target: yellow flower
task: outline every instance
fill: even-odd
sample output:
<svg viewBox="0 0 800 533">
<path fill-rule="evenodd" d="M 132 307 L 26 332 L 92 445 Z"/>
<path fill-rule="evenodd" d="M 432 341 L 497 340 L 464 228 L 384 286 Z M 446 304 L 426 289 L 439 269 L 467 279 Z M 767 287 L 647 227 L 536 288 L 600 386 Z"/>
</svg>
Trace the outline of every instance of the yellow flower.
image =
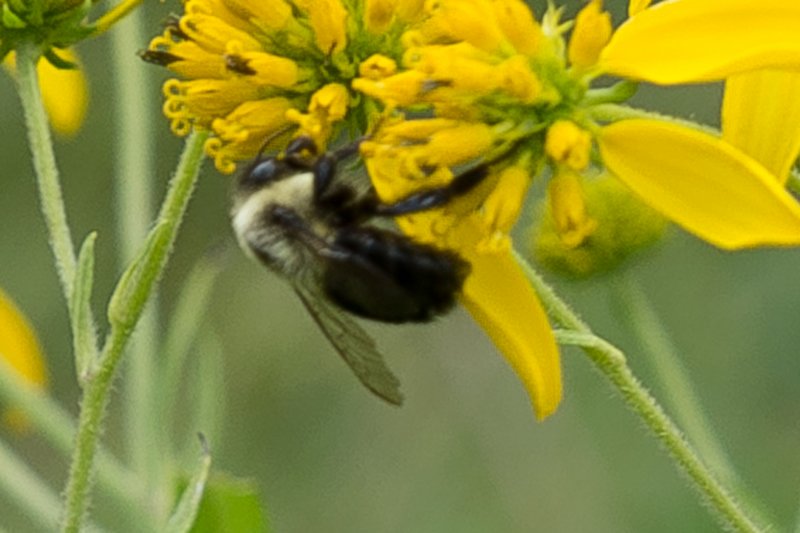
<svg viewBox="0 0 800 533">
<path fill-rule="evenodd" d="M 795 200 L 782 187 L 800 150 L 800 101 L 798 97 L 800 73 L 800 3 L 775 0 L 763 2 L 698 0 L 687 2 L 664 2 L 639 13 L 619 28 L 601 55 L 600 64 L 607 73 L 663 84 L 670 84 L 728 79 L 723 110 L 723 139 L 686 127 L 655 120 L 624 121 L 605 127 L 599 138 L 604 164 L 648 203 L 692 233 L 720 247 L 731 249 L 759 245 L 795 245 L 800 243 L 800 211 Z"/>
<path fill-rule="evenodd" d="M 800 207 L 782 187 L 800 144 L 794 113 L 782 118 L 777 110 L 795 94 L 800 55 L 800 4 L 783 0 L 692 0 L 658 3 L 631 1 L 629 19 L 614 34 L 600 0 L 590 0 L 571 25 L 560 20 L 561 11 L 552 6 L 539 24 L 523 0 L 324 0 L 186 0 L 183 16 L 169 23 L 163 35 L 152 40 L 144 59 L 166 66 L 182 78 L 166 82 L 164 111 L 177 133 L 186 134 L 195 126 L 213 130 L 206 148 L 222 172 L 233 172 L 237 162 L 254 156 L 270 138 L 275 149 L 297 134 L 312 136 L 321 148 L 343 131 L 370 136 L 360 147 L 379 198 L 388 202 L 426 188 L 444 186 L 469 169 L 485 165 L 489 175 L 477 188 L 439 208 L 399 218 L 399 227 L 414 239 L 456 251 L 473 265 L 461 301 L 492 338 L 525 384 L 540 419 L 554 412 L 562 395 L 558 352 L 547 318 L 511 251 L 509 235 L 534 178 L 550 168 L 549 207 L 560 241 L 574 249 L 603 242 L 610 234 L 588 210 L 583 177 L 589 173 L 612 172 L 648 204 L 699 237 L 724 248 L 800 242 Z M 630 80 L 669 84 L 728 79 L 723 138 L 667 120 L 647 118 L 618 106 L 608 107 L 629 98 Z M 745 132 L 755 123 L 777 132 L 779 122 L 790 138 L 775 145 L 763 144 L 768 137 Z M 592 89 L 591 83 L 603 73 L 627 80 L 613 88 Z M 758 90 L 764 117 L 757 119 L 741 103 Z M 762 89 L 776 80 L 780 88 Z"/>
<path fill-rule="evenodd" d="M 800 242 L 800 207 L 781 185 L 799 149 L 798 121 L 790 117 L 781 121 L 789 139 L 759 149 L 750 138 L 734 132 L 747 129 L 752 112 L 728 111 L 725 139 L 665 120 L 606 118 L 602 105 L 626 99 L 625 91 L 592 90 L 591 81 L 601 73 L 660 83 L 701 82 L 767 69 L 797 70 L 800 65 L 800 5 L 777 0 L 757 4 L 749 0 L 665 2 L 648 9 L 648 2 L 633 1 L 629 10 L 634 15 L 613 34 L 600 0 L 592 0 L 578 15 L 567 45 L 559 10 L 550 9 L 539 26 L 520 1 L 438 0 L 426 2 L 421 19 L 402 36 L 406 50 L 398 67 L 378 76 L 362 75 L 352 87 L 399 110 L 407 123 L 417 123 L 417 136 L 392 135 L 404 127 L 402 122 L 385 124 L 374 140 L 380 147 L 366 145 L 364 154 L 379 196 L 390 200 L 417 188 L 445 184 L 464 167 L 487 163 L 493 173 L 486 185 L 441 210 L 406 217 L 399 222 L 405 233 L 453 249 L 480 266 L 491 255 L 501 264 L 510 224 L 496 225 L 497 217 L 486 214 L 498 205 L 511 206 L 507 212 L 516 215 L 529 181 L 507 180 L 512 167 L 535 177 L 548 162 L 555 176 L 548 190 L 555 227 L 567 246 L 577 247 L 599 230 L 597 221 L 586 213 L 582 182 L 575 173 L 597 167 L 610 170 L 651 206 L 696 235 L 724 248 Z M 545 416 L 557 405 L 560 385 L 558 373 L 543 373 L 557 366 L 557 355 L 544 320 L 528 331 L 526 344 L 541 349 L 525 352 L 496 340 L 514 335 L 520 324 L 480 321 L 521 375 L 519 361 L 543 379 L 526 382 L 538 415 Z M 480 150 L 460 150 L 477 140 L 466 134 L 447 151 L 456 149 L 454 161 L 433 155 L 433 138 L 441 133 L 435 120 L 457 120 L 460 133 L 482 124 L 491 134 L 491 144 Z M 766 94 L 776 102 L 765 105 L 769 124 L 777 123 L 779 106 L 797 103 L 795 79 L 784 72 L 777 88 Z M 499 281 L 479 267 L 470 278 L 469 292 L 486 296 Z M 730 79 L 728 109 L 743 105 Z M 513 303 L 486 298 L 487 305 L 512 307 Z M 467 305 L 476 317 L 486 317 L 486 310 Z M 429 110 L 436 118 L 418 119 L 420 109 Z M 474 238 L 464 238 L 462 227 L 470 227 Z M 521 282 L 517 293 L 526 294 Z"/>
<path fill-rule="evenodd" d="M 46 386 L 47 380 L 42 352 L 32 328 L 26 318 L 6 293 L 0 290 L 0 356 L 21 379 L 39 390 Z M 4 415 L 4 422 L 8 424 L 13 428 L 21 431 L 27 429 L 27 420 L 19 409 L 13 406 L 6 409 Z"/>
<path fill-rule="evenodd" d="M 84 120 L 88 103 L 88 89 L 86 79 L 80 68 L 70 69 L 63 69 L 53 66 L 48 60 L 41 58 L 36 66 L 44 104 L 53 129 L 56 133 L 69 137 L 76 134 Z M 60 56 L 65 60 L 80 67 L 80 61 L 72 49 L 65 49 L 60 52 Z M 12 74 L 15 70 L 15 55 L 12 51 L 5 59 L 3 64 Z"/>
<path fill-rule="evenodd" d="M 176 134 L 187 135 L 193 127 L 209 128 L 213 134 L 204 147 L 220 171 L 231 174 L 239 161 L 251 159 L 263 149 L 282 147 L 289 136 L 311 136 L 322 150 L 350 121 L 350 130 L 365 131 L 370 113 L 376 111 L 375 102 L 356 97 L 349 86 L 368 58 L 379 53 L 383 60 L 371 66 L 380 74 L 400 57 L 400 30 L 422 7 L 408 0 L 385 0 L 354 4 L 340 0 L 311 1 L 305 0 L 186 0 L 182 17 L 169 21 L 162 35 L 153 39 L 142 59 L 167 67 L 182 79 L 170 79 L 164 86 L 164 112 Z M 266 108 L 285 107 L 279 115 Z M 265 110 L 254 115 L 255 108 Z M 270 138 L 270 146 L 262 146 Z"/>
</svg>

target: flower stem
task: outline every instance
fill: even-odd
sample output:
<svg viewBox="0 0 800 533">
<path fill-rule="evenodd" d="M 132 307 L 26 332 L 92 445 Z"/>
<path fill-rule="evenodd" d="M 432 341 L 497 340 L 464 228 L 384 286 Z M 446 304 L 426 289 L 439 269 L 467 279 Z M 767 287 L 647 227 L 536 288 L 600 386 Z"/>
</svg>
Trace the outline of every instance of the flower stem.
<svg viewBox="0 0 800 533">
<path fill-rule="evenodd" d="M 163 271 L 198 176 L 203 154 L 202 149 L 207 133 L 193 133 L 188 139 L 175 176 L 172 181 L 151 236 L 145 249 L 124 274 L 114 293 L 110 306 L 111 331 L 106 341 L 101 358 L 99 371 L 86 385 L 80 411 L 76 448 L 73 456 L 65 498 L 65 514 L 62 524 L 62 531 L 76 533 L 80 530 L 89 501 L 89 492 L 97 443 L 108 398 L 108 392 L 125 347 L 150 295 Z"/>
<path fill-rule="evenodd" d="M 26 515 L 36 522 L 43 529 L 51 531 L 57 526 L 60 503 L 57 494 L 53 491 L 29 468 L 27 464 L 12 451 L 4 442 L 0 441 L 0 472 L 4 473 L 0 477 L 0 489 L 12 499 L 18 505 L 26 511 Z"/>
<path fill-rule="evenodd" d="M 526 271 L 530 280 L 550 315 L 559 325 L 568 331 L 557 331 L 558 342 L 580 346 L 595 365 L 618 391 L 627 405 L 645 424 L 666 449 L 678 468 L 686 475 L 703 499 L 726 525 L 735 531 L 756 532 L 761 530 L 703 462 L 675 424 L 631 371 L 622 352 L 602 338 L 596 336 L 591 330 L 555 293 L 522 257 L 517 254 L 517 259 Z"/>
<path fill-rule="evenodd" d="M 71 416 L 45 394 L 18 379 L 8 363 L 0 356 L 0 400 L 7 404 L 18 406 L 36 429 L 58 451 L 68 456 L 72 451 L 77 426 Z M 144 491 L 138 479 L 107 450 L 98 449 L 98 481 L 123 506 L 130 506 L 130 498 L 139 498 Z"/>
<path fill-rule="evenodd" d="M 595 106 L 590 109 L 590 113 L 593 119 L 603 122 L 612 122 L 629 119 L 641 119 L 656 120 L 664 122 L 668 122 L 686 127 L 717 137 L 721 134 L 718 129 L 689 120 L 642 109 L 626 105 L 614 104 L 601 104 Z"/>
<path fill-rule="evenodd" d="M 629 274 L 623 274 L 615 285 L 620 318 L 626 323 L 643 348 L 648 360 L 654 365 L 657 376 L 662 380 L 662 389 L 669 392 L 667 398 L 691 442 L 697 447 L 700 454 L 724 484 L 732 487 L 741 499 L 748 503 L 749 511 L 762 523 L 768 523 L 760 510 L 761 506 L 753 495 L 748 493 L 746 487 L 731 464 L 728 456 L 712 430 L 713 425 L 701 407 L 701 402 L 692 384 L 691 380 L 658 316 L 645 295 Z"/>
<path fill-rule="evenodd" d="M 76 260 L 73 242 L 68 224 L 48 122 L 39 86 L 36 65 L 39 58 L 39 51 L 33 43 L 22 43 L 17 50 L 17 86 L 23 109 L 38 187 L 41 207 L 49 235 L 50 244 L 55 256 L 57 270 L 65 298 L 70 301 L 76 268 Z"/>
</svg>

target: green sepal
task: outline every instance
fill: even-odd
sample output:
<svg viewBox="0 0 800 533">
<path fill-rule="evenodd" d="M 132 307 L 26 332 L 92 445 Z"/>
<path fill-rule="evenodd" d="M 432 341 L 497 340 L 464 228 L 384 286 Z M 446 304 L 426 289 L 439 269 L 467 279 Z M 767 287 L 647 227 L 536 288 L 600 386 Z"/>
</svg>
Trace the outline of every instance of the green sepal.
<svg viewBox="0 0 800 533">
<path fill-rule="evenodd" d="M 92 293 L 95 257 L 94 250 L 97 233 L 93 232 L 87 236 L 82 245 L 79 253 L 71 297 L 69 303 L 69 310 L 73 339 L 73 347 L 78 381 L 82 386 L 94 374 L 98 358 L 97 338 L 94 320 L 91 309 L 91 297 Z"/>
<path fill-rule="evenodd" d="M 70 70 L 76 70 L 79 68 L 77 64 L 71 61 L 65 59 L 61 57 L 57 54 L 53 48 L 49 48 L 44 54 L 44 57 L 55 67 L 59 69 Z"/>
<path fill-rule="evenodd" d="M 23 29 L 27 27 L 27 22 L 12 10 L 9 4 L 2 4 L 2 25 L 7 28 L 12 29 Z"/>
<path fill-rule="evenodd" d="M 204 498 L 204 492 L 211 464 L 211 455 L 205 438 L 202 434 L 198 434 L 201 444 L 201 456 L 195 471 L 184 490 L 164 530 L 167 533 L 185 533 L 191 530 L 197 516 L 201 503 Z"/>
</svg>

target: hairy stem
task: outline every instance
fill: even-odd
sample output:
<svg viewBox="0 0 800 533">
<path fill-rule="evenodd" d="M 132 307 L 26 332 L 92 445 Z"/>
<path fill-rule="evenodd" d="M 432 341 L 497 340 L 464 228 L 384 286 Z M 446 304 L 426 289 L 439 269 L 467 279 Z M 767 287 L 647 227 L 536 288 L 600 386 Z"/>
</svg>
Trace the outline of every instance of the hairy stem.
<svg viewBox="0 0 800 533">
<path fill-rule="evenodd" d="M 662 383 L 662 389 L 669 392 L 667 400 L 686 432 L 689 439 L 697 448 L 700 454 L 723 483 L 731 487 L 742 500 L 748 503 L 750 510 L 758 519 L 760 523 L 768 523 L 761 506 L 753 494 L 750 494 L 735 470 L 713 430 L 713 425 L 702 408 L 700 399 L 683 364 L 662 323 L 646 296 L 629 274 L 624 274 L 616 284 L 616 294 L 618 301 L 619 315 L 639 342 Z"/>
<path fill-rule="evenodd" d="M 125 347 L 146 303 L 163 271 L 199 173 L 200 164 L 203 157 L 202 147 L 207 134 L 194 132 L 189 138 L 175 176 L 172 181 L 155 226 L 145 249 L 129 268 L 118 285 L 110 305 L 111 330 L 104 347 L 98 373 L 86 385 L 81 405 L 76 446 L 72 461 L 65 497 L 65 513 L 61 530 L 72 533 L 79 531 L 87 509 L 96 449 L 111 384 Z"/>
<path fill-rule="evenodd" d="M 58 274 L 65 298 L 69 302 L 71 297 L 76 268 L 76 260 L 73 242 L 68 224 L 49 126 L 39 86 L 36 65 L 39 58 L 39 50 L 33 43 L 22 43 L 17 50 L 17 86 L 23 109 L 38 187 L 41 207 L 49 235 L 50 244 L 54 254 Z"/>
<path fill-rule="evenodd" d="M 729 529 L 745 532 L 757 532 L 761 529 L 703 462 L 675 424 L 628 367 L 624 354 L 616 347 L 594 334 L 591 330 L 555 293 L 521 256 L 517 255 L 517 259 L 526 269 L 529 278 L 551 317 L 559 325 L 568 331 L 557 331 L 557 339 L 563 344 L 580 346 L 604 376 L 610 381 L 632 412 L 636 414 L 664 447 L 675 464 L 688 478 L 703 500 Z"/>
</svg>

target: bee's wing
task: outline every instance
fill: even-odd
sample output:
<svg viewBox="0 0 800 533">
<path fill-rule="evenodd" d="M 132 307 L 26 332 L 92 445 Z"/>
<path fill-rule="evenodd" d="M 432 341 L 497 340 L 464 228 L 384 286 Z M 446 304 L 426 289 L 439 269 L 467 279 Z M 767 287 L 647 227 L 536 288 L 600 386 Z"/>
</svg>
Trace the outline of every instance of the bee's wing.
<svg viewBox="0 0 800 533">
<path fill-rule="evenodd" d="M 362 383 L 379 397 L 394 405 L 401 405 L 403 401 L 399 380 L 388 368 L 373 339 L 356 322 L 330 303 L 308 284 L 295 283 L 294 288 L 307 310 L 336 350 Z"/>
</svg>

